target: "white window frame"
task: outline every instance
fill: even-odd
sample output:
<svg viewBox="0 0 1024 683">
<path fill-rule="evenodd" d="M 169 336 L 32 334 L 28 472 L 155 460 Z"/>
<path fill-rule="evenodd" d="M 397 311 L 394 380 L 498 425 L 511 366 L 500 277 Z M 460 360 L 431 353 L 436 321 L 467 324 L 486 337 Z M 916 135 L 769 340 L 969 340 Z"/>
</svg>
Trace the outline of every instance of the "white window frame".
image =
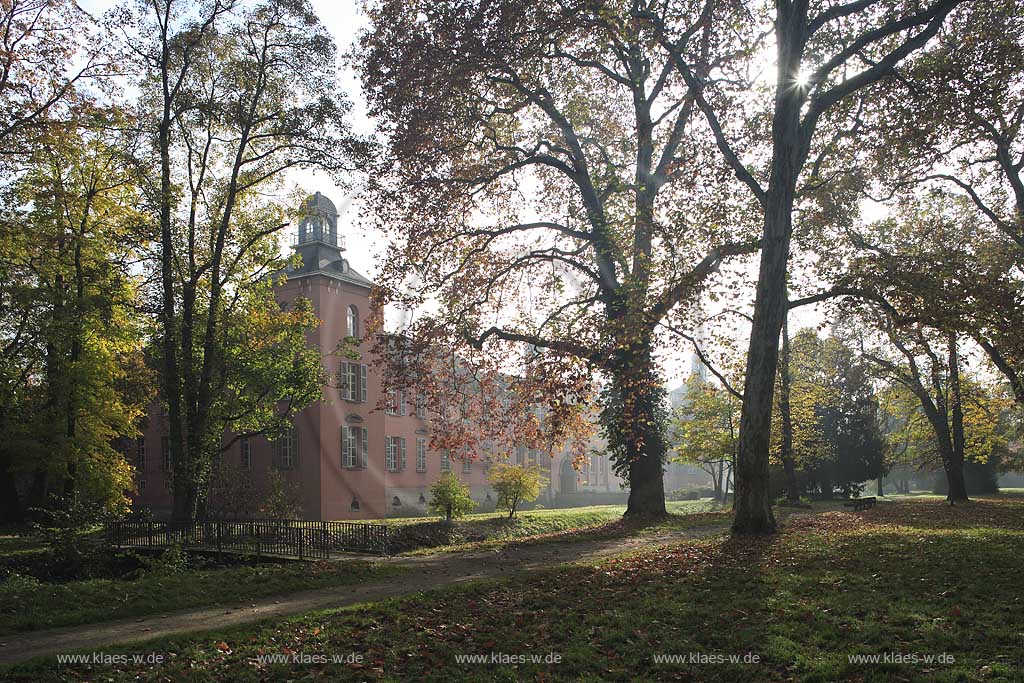
<svg viewBox="0 0 1024 683">
<path fill-rule="evenodd" d="M 292 423 L 286 430 L 277 440 L 277 464 L 280 469 L 295 469 L 298 459 L 298 433 L 296 427 Z"/>
<path fill-rule="evenodd" d="M 451 472 L 451 458 L 449 453 L 446 451 L 441 453 L 441 472 Z"/>
<path fill-rule="evenodd" d="M 366 428 L 355 426 L 343 425 L 341 429 L 341 464 L 344 469 L 365 469 L 367 465 L 368 445 L 368 433 Z"/>
<path fill-rule="evenodd" d="M 389 436 L 385 436 L 385 469 L 390 472 L 396 472 L 398 468 L 397 461 L 397 437 Z"/>
<path fill-rule="evenodd" d="M 427 472 L 427 439 L 423 438 L 417 438 L 416 443 L 416 472 Z"/>
<path fill-rule="evenodd" d="M 342 382 L 340 388 L 341 399 L 354 402 L 358 394 L 358 388 L 356 384 L 356 375 L 355 364 L 348 362 L 342 362 L 339 374 L 342 378 Z"/>
<path fill-rule="evenodd" d="M 357 307 L 354 305 L 349 305 L 346 310 L 346 324 L 347 336 L 357 338 L 359 337 L 359 315 Z"/>
</svg>

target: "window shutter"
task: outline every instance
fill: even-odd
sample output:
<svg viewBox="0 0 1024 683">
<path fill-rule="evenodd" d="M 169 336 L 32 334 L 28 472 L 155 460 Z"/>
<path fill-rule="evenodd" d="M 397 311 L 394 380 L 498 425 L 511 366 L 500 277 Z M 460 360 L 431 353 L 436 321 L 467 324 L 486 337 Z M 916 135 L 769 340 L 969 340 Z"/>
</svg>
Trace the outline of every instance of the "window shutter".
<svg viewBox="0 0 1024 683">
<path fill-rule="evenodd" d="M 368 467 L 368 431 L 365 427 L 360 429 L 361 433 L 361 462 L 364 469 Z"/>
<path fill-rule="evenodd" d="M 406 438 L 402 437 L 400 439 L 400 464 L 399 469 L 404 471 L 406 468 L 407 459 L 406 450 Z"/>
<path fill-rule="evenodd" d="M 367 402 L 367 365 L 363 364 L 359 364 L 359 391 L 358 395 L 359 401 L 364 403 Z"/>
</svg>

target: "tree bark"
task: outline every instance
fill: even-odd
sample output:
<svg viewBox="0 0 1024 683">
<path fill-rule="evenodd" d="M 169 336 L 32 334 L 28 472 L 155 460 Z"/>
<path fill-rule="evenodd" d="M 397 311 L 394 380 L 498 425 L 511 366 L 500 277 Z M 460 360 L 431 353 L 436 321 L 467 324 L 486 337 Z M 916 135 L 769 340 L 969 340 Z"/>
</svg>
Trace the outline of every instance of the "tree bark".
<svg viewBox="0 0 1024 683">
<path fill-rule="evenodd" d="M 625 516 L 666 516 L 663 468 L 667 448 L 662 417 L 662 389 L 652 365 L 650 342 L 642 341 L 621 354 L 613 370 L 613 381 L 620 404 L 618 419 L 628 466 L 627 470 L 630 489 Z"/>
<path fill-rule="evenodd" d="M 20 524 L 24 519 L 24 510 L 22 509 L 20 496 L 16 484 L 15 477 L 11 469 L 10 455 L 5 451 L 0 451 L 0 523 L 11 524 Z"/>
<path fill-rule="evenodd" d="M 801 127 L 801 110 L 804 102 L 799 90 L 792 87 L 793 74 L 799 72 L 806 35 L 806 4 L 802 12 L 792 6 L 785 12 L 780 4 L 776 26 L 778 69 L 772 127 L 773 150 L 768 188 L 764 196 L 764 222 L 761 257 L 747 359 L 747 369 L 742 407 L 735 487 L 736 507 L 733 531 L 737 533 L 772 533 L 777 528 L 771 505 L 769 485 L 769 454 L 775 378 L 779 359 L 779 340 L 787 310 L 787 274 L 795 191 L 800 169 L 806 156 L 806 139 Z"/>
<path fill-rule="evenodd" d="M 951 333 L 948 338 L 948 376 L 950 395 L 951 447 L 950 460 L 946 469 L 948 487 L 947 500 L 952 504 L 968 500 L 964 476 L 965 444 L 961 390 L 959 374 L 959 359 L 956 335 Z"/>
</svg>

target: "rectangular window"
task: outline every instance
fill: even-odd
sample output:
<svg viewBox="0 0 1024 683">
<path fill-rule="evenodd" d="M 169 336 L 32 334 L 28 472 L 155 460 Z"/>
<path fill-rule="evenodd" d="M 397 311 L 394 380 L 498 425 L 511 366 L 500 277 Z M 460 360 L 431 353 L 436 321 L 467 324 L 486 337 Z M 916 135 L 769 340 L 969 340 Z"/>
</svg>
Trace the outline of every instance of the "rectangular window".
<svg viewBox="0 0 1024 683">
<path fill-rule="evenodd" d="M 275 445 L 277 453 L 277 464 L 280 469 L 290 469 L 295 467 L 298 459 L 298 430 L 291 424 L 282 435 L 276 440 Z"/>
<path fill-rule="evenodd" d="M 427 440 L 424 438 L 417 438 L 416 443 L 416 472 L 426 472 L 427 466 L 426 462 L 427 454 Z"/>
<path fill-rule="evenodd" d="M 145 469 L 146 457 L 146 453 L 145 438 L 140 436 L 137 440 L 137 449 L 136 464 L 138 469 L 141 470 Z"/>
<path fill-rule="evenodd" d="M 406 469 L 406 439 L 403 437 L 396 437 L 392 436 L 385 438 L 385 461 L 386 469 L 392 472 L 401 471 Z"/>
<path fill-rule="evenodd" d="M 344 400 L 351 402 L 365 403 L 367 399 L 367 365 L 351 362 L 342 362 L 338 371 L 340 397 Z"/>
<path fill-rule="evenodd" d="M 406 397 L 406 391 L 395 389 L 389 393 L 388 403 L 386 408 L 386 412 L 391 415 L 398 415 L 403 416 L 407 414 Z"/>
<path fill-rule="evenodd" d="M 365 429 L 353 426 L 342 426 L 341 430 L 342 446 L 342 466 L 351 469 L 356 469 L 365 467 L 364 458 L 364 452 L 366 445 Z"/>
<path fill-rule="evenodd" d="M 597 473 L 599 468 L 598 465 L 598 456 L 595 454 L 591 456 L 590 463 L 590 471 L 593 473 Z"/>
<path fill-rule="evenodd" d="M 352 401 L 356 400 L 358 390 L 354 366 L 354 364 L 349 362 L 342 362 L 339 371 L 339 384 L 340 396 L 343 400 Z"/>
<path fill-rule="evenodd" d="M 252 460 L 251 443 L 249 437 L 244 437 L 240 439 L 240 464 L 242 469 L 247 470 L 252 470 Z"/>
<path fill-rule="evenodd" d="M 415 395 L 415 405 L 416 417 L 422 419 L 426 419 L 426 400 L 424 394 L 421 392 L 417 391 Z"/>
<path fill-rule="evenodd" d="M 386 414 L 392 415 L 396 415 L 398 406 L 397 390 L 391 390 L 388 395 L 388 398 L 385 410 Z"/>
<path fill-rule="evenodd" d="M 529 465 L 532 467 L 538 465 L 538 451 L 535 449 L 529 449 L 528 455 L 529 457 Z"/>
<path fill-rule="evenodd" d="M 169 443 L 169 438 L 166 434 L 161 437 L 161 452 L 163 469 L 167 471 L 171 470 L 172 464 L 171 453 Z"/>
<path fill-rule="evenodd" d="M 464 458 L 462 464 L 462 473 L 470 473 L 472 466 L 472 461 L 468 458 Z"/>
<path fill-rule="evenodd" d="M 449 454 L 446 450 L 445 452 L 441 454 L 441 472 L 451 472 L 451 459 Z"/>
<path fill-rule="evenodd" d="M 340 397 L 345 401 L 365 403 L 367 399 L 367 365 L 350 362 L 342 362 L 338 371 Z"/>
<path fill-rule="evenodd" d="M 522 446 L 516 447 L 516 464 L 520 466 L 525 465 L 526 447 Z"/>
<path fill-rule="evenodd" d="M 350 426 L 341 426 L 341 453 L 342 467 L 349 469 L 366 469 L 368 464 L 368 433 L 365 428 Z"/>
<path fill-rule="evenodd" d="M 392 472 L 397 471 L 397 437 L 385 436 L 385 467 L 387 471 Z"/>
</svg>

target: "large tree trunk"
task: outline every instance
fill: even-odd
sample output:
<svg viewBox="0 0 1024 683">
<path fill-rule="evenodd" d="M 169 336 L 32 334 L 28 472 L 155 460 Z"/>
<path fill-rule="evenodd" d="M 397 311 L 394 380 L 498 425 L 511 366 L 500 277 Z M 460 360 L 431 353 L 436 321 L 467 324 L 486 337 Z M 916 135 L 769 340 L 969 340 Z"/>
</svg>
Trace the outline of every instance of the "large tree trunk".
<svg viewBox="0 0 1024 683">
<path fill-rule="evenodd" d="M 10 457 L 7 451 L 0 453 L 0 523 L 7 524 L 20 524 L 24 519 L 24 512 L 21 506 L 20 496 L 16 484 L 15 477 L 10 468 Z"/>
<path fill-rule="evenodd" d="M 723 479 L 725 467 L 725 461 L 718 461 L 717 474 L 713 477 L 714 489 L 714 494 L 715 500 L 724 504 L 726 499 L 723 489 Z"/>
<path fill-rule="evenodd" d="M 770 533 L 776 531 L 776 522 L 772 512 L 769 485 L 769 455 L 774 388 L 778 359 L 778 342 L 785 314 L 786 271 L 789 252 L 789 226 L 792 195 L 787 202 L 773 202 L 773 212 L 766 214 L 765 237 L 762 248 L 760 271 L 747 359 L 747 370 L 741 416 L 735 486 L 736 508 L 733 531 L 739 533 Z"/>
<path fill-rule="evenodd" d="M 741 419 L 735 486 L 736 508 L 733 531 L 737 533 L 770 533 L 776 531 L 776 523 L 771 507 L 769 484 L 769 453 L 775 380 L 779 357 L 779 340 L 787 310 L 787 274 L 795 190 L 800 169 L 806 156 L 806 144 L 800 121 L 803 98 L 792 86 L 792 74 L 799 72 L 806 25 L 806 5 L 803 12 L 795 11 L 788 17 L 780 10 L 776 28 L 778 70 L 772 128 L 773 151 L 768 188 L 763 199 L 764 225 L 759 273 L 750 335 Z"/>
<path fill-rule="evenodd" d="M 640 343 L 620 354 L 613 372 L 613 381 L 618 403 L 618 427 L 626 460 L 630 491 L 625 514 L 629 516 L 666 516 L 663 465 L 667 449 L 665 433 L 662 386 L 653 368 L 650 343 Z"/>
<path fill-rule="evenodd" d="M 965 438 L 960 381 L 959 376 L 959 361 L 956 334 L 950 334 L 948 344 L 948 377 L 950 393 L 951 445 L 950 459 L 946 468 L 948 487 L 947 499 L 951 504 L 968 500 L 964 477 L 965 444 Z"/>
</svg>

